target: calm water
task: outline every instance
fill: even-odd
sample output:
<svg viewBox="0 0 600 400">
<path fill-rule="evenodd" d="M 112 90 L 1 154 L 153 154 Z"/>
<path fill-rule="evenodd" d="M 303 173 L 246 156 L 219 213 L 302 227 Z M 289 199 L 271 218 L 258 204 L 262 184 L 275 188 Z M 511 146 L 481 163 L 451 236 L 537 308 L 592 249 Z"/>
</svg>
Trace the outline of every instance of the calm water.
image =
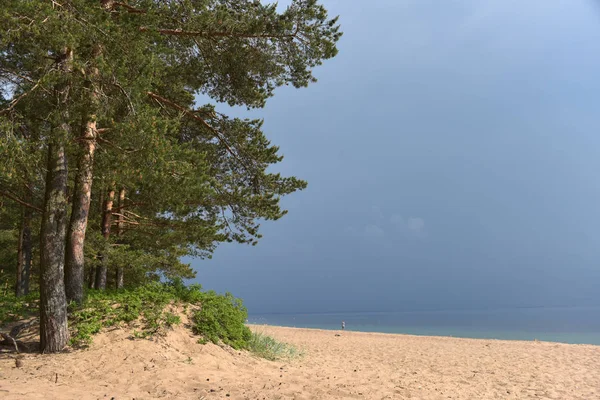
<svg viewBox="0 0 600 400">
<path fill-rule="evenodd" d="M 517 340 L 537 340 L 581 344 L 591 344 L 600 345 L 600 307 L 568 307 L 563 308 L 532 308 L 485 310 L 400 312 L 292 314 L 250 314 L 249 322 L 255 324 L 265 324 L 282 326 L 327 329 L 340 329 L 342 320 L 346 322 L 346 330 L 370 332 L 397 333 L 424 335 Z"/>
</svg>

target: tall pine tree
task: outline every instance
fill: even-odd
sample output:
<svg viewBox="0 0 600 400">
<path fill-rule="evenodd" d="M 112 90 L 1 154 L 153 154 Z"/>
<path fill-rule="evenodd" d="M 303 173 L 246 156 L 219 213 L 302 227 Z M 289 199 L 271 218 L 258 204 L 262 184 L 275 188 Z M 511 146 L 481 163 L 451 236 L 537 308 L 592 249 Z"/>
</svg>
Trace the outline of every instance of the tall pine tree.
<svg viewBox="0 0 600 400">
<path fill-rule="evenodd" d="M 195 96 L 203 93 L 218 102 L 261 108 L 277 87 L 284 85 L 303 87 L 315 81 L 311 69 L 335 55 L 339 33 L 336 19 L 329 19 L 326 10 L 314 0 L 296 0 L 281 13 L 276 6 L 245 0 L 186 0 L 172 2 L 146 0 L 119 2 L 110 0 L 46 2 L 12 2 L 0 11 L 0 30 L 8 33 L 0 38 L 0 75 L 9 86 L 3 95 L 1 118 L 13 131 L 19 126 L 35 132 L 29 142 L 47 163 L 41 234 L 41 295 L 42 351 L 59 351 L 67 342 L 66 300 L 83 300 L 85 246 L 89 221 L 97 221 L 103 237 L 94 236 L 100 260 L 97 281 L 101 287 L 106 281 L 106 272 L 111 263 L 111 249 L 122 248 L 154 255 L 154 260 L 176 260 L 183 255 L 209 255 L 220 241 L 255 243 L 259 236 L 260 219 L 277 219 L 286 213 L 279 206 L 279 198 L 306 186 L 304 181 L 267 172 L 269 166 L 281 160 L 276 148 L 265 138 L 260 121 L 232 119 L 217 112 L 213 105 L 195 107 Z M 123 187 L 128 195 L 93 216 L 93 190 L 109 193 Z M 114 222 L 118 228 L 118 235 L 109 235 Z M 65 210 L 68 200 L 71 204 L 70 221 Z"/>
</svg>

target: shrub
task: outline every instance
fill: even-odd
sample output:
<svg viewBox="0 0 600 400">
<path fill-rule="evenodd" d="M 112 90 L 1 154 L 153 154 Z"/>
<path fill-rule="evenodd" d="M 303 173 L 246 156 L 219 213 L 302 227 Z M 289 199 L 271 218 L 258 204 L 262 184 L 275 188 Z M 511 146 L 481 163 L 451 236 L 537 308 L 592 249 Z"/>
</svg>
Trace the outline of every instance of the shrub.
<svg viewBox="0 0 600 400">
<path fill-rule="evenodd" d="M 193 323 L 193 329 L 195 333 L 216 344 L 222 342 L 236 349 L 244 349 L 248 348 L 248 343 L 251 337 L 251 331 L 245 324 L 247 317 L 247 310 L 243 305 L 241 300 L 236 298 L 229 293 L 223 295 L 219 295 L 212 291 L 202 293 L 200 304 L 201 302 L 201 306 L 200 310 L 195 312 L 192 319 Z"/>
<path fill-rule="evenodd" d="M 186 306 L 190 304 L 200 306 L 200 310 L 193 313 L 192 320 L 194 333 L 203 336 L 204 342 L 223 343 L 238 349 L 247 349 L 251 333 L 245 325 L 247 311 L 240 300 L 230 294 L 220 295 L 213 291 L 202 292 L 200 285 L 185 286 L 180 280 L 166 283 L 155 283 L 128 290 L 90 291 L 81 306 L 71 305 L 70 321 L 72 327 L 71 344 L 81 346 L 91 343 L 92 336 L 103 328 L 139 320 L 142 324 L 141 330 L 136 332 L 134 337 L 149 337 L 181 322 L 180 317 L 165 309 L 170 304 Z"/>
</svg>

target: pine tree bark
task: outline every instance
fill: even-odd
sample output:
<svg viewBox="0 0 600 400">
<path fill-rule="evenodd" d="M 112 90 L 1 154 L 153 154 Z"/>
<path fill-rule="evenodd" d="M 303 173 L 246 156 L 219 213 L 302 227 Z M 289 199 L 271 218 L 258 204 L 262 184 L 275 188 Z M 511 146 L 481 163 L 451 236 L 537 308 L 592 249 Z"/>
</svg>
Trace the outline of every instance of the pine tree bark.
<svg viewBox="0 0 600 400">
<path fill-rule="evenodd" d="M 105 252 L 102 256 L 100 263 L 96 268 L 95 289 L 102 290 L 106 290 L 107 274 L 108 268 L 107 261 L 108 263 L 108 258 Z"/>
<path fill-rule="evenodd" d="M 82 302 L 83 298 L 84 274 L 84 245 L 91 199 L 91 193 L 93 177 L 93 169 L 94 155 L 96 146 L 97 130 L 95 116 L 91 116 L 90 120 L 85 123 L 84 132 L 81 138 L 81 151 L 78 169 L 75 180 L 72 209 L 67 245 L 66 259 L 65 282 L 67 297 L 68 301 Z"/>
<path fill-rule="evenodd" d="M 29 294 L 29 281 L 31 269 L 32 255 L 31 226 L 32 210 L 28 207 L 23 207 L 22 211 L 21 224 L 18 241 L 17 262 L 17 279 L 15 292 L 17 297 L 23 296 Z"/>
<path fill-rule="evenodd" d="M 25 295 L 29 294 L 30 280 L 32 258 L 32 254 L 33 246 L 31 234 L 31 228 L 32 210 L 28 208 L 24 208 L 24 212 L 23 225 L 24 223 L 23 232 L 23 250 L 24 262 L 22 270 L 21 285 L 21 294 Z"/>
<path fill-rule="evenodd" d="M 67 215 L 67 202 L 66 198 L 67 182 L 67 163 L 65 153 L 64 143 L 54 143 L 49 146 L 48 155 L 48 170 L 46 180 L 46 189 L 44 213 L 42 221 L 40 266 L 41 270 L 40 285 L 40 329 L 41 351 L 47 353 L 57 352 L 62 350 L 67 343 L 69 336 L 67 324 L 67 305 L 64 284 L 64 261 Z"/>
<path fill-rule="evenodd" d="M 82 120 L 82 133 L 80 137 L 80 151 L 73 196 L 72 210 L 67 239 L 66 261 L 65 268 L 65 284 L 67 300 L 76 302 L 80 304 L 83 300 L 84 276 L 85 269 L 84 246 L 90 206 L 93 177 L 93 171 L 94 157 L 98 135 L 96 117 L 96 111 L 98 100 L 98 95 L 96 84 L 99 73 L 98 68 L 92 66 L 88 71 L 88 81 L 86 85 L 90 92 L 88 111 Z M 97 44 L 92 51 L 93 60 L 101 55 L 101 48 Z"/>
<path fill-rule="evenodd" d="M 88 285 L 89 289 L 95 289 L 95 282 L 96 272 L 96 268 L 93 264 L 90 268 L 90 270 L 88 280 Z"/>
<path fill-rule="evenodd" d="M 17 297 L 23 296 L 29 294 L 29 279 L 31 267 L 32 252 L 31 233 L 31 218 L 32 212 L 29 207 L 23 207 L 22 209 L 21 224 L 18 241 L 17 256 L 17 276 L 15 292 Z"/>
<path fill-rule="evenodd" d="M 110 188 L 107 199 L 103 202 L 102 227 L 102 234 L 105 240 L 105 248 L 100 256 L 100 263 L 96 269 L 96 273 L 95 288 L 101 290 L 105 290 L 106 286 L 108 265 L 108 241 L 110 237 L 112 218 L 112 209 L 114 200 L 115 192 L 114 188 Z"/>
<path fill-rule="evenodd" d="M 24 209 L 21 216 L 21 226 L 19 232 L 18 242 L 17 249 L 17 271 L 15 293 L 16 296 L 19 297 L 23 295 L 22 289 L 23 283 L 24 257 L 23 249 L 24 241 L 24 230 L 25 226 L 24 221 Z"/>
<path fill-rule="evenodd" d="M 83 302 L 84 272 L 85 264 L 84 255 L 84 245 L 91 199 L 91 192 L 93 176 L 93 161 L 96 144 L 96 122 L 94 120 L 86 122 L 85 132 L 82 138 L 82 153 L 80 157 L 78 170 L 76 175 L 74 188 L 72 210 L 67 241 L 65 272 L 65 285 L 67 300 L 79 303 Z"/>
<path fill-rule="evenodd" d="M 64 269 L 67 214 L 67 187 L 68 175 L 65 145 L 70 133 L 66 104 L 68 100 L 70 85 L 66 84 L 57 89 L 63 110 L 62 115 L 63 121 L 59 128 L 52 132 L 52 137 L 48 146 L 48 156 L 44 208 L 40 238 L 41 243 L 40 256 L 40 346 L 42 353 L 60 352 L 66 345 L 69 337 L 67 318 L 67 306 L 64 283 Z M 66 48 L 60 66 L 66 77 L 70 72 L 72 67 L 73 53 L 71 49 Z"/>
<path fill-rule="evenodd" d="M 118 266 L 116 272 L 116 288 L 118 289 L 122 289 L 124 286 L 124 274 L 123 267 Z"/>
<path fill-rule="evenodd" d="M 96 289 L 96 282 L 97 266 L 95 262 L 93 266 L 92 264 L 89 271 L 88 281 L 89 289 Z M 104 206 L 105 192 L 104 186 L 102 186 L 99 192 L 97 210 L 100 215 L 103 215 Z M 97 260 L 100 260 L 102 255 L 102 251 L 98 251 Z"/>
<path fill-rule="evenodd" d="M 119 213 L 117 225 L 117 235 L 120 240 L 124 232 L 124 207 L 125 197 L 126 191 L 125 193 L 125 188 L 121 188 L 119 194 L 119 201 L 118 205 L 119 209 Z M 124 273 L 122 265 L 118 265 L 116 271 L 116 288 L 121 290 L 124 286 Z"/>
</svg>

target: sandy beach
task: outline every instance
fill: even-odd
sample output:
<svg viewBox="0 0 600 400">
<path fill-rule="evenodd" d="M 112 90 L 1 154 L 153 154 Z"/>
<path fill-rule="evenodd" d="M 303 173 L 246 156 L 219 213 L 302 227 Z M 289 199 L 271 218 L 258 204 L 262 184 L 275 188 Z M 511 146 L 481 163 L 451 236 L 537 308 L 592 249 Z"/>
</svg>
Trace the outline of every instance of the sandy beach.
<svg viewBox="0 0 600 400">
<path fill-rule="evenodd" d="M 160 338 L 152 340 L 132 340 L 129 333 L 119 329 L 100 334 L 90 349 L 56 355 L 25 354 L 20 368 L 15 367 L 14 355 L 2 354 L 0 361 L 0 398 L 5 399 L 232 399 L 559 399 L 600 399 L 600 346 L 538 342 L 484 340 L 316 330 L 252 325 L 253 329 L 294 345 L 304 353 L 300 357 L 287 361 L 266 361 L 247 353 L 212 345 L 199 345 L 187 329 L 179 327 Z"/>
</svg>

